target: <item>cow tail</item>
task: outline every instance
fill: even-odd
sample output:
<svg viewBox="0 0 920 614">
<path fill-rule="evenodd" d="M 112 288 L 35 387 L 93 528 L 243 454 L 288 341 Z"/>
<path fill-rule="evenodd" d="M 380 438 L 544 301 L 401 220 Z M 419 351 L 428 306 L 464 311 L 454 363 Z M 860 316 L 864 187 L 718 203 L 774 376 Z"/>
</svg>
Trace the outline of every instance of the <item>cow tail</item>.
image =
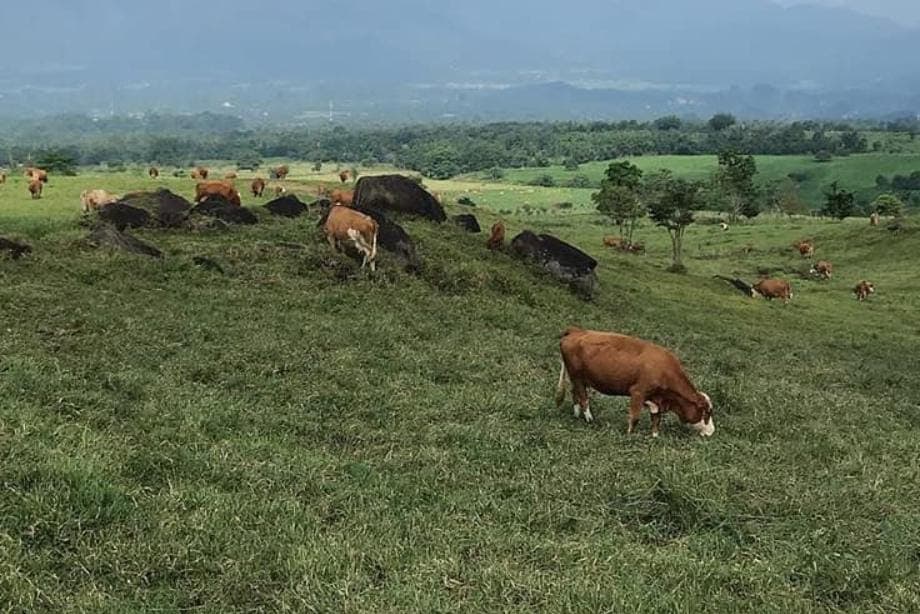
<svg viewBox="0 0 920 614">
<path fill-rule="evenodd" d="M 557 408 L 561 406 L 564 400 L 567 386 L 568 374 L 564 360 L 560 360 L 561 364 L 560 373 L 555 396 L 555 401 Z"/>
</svg>

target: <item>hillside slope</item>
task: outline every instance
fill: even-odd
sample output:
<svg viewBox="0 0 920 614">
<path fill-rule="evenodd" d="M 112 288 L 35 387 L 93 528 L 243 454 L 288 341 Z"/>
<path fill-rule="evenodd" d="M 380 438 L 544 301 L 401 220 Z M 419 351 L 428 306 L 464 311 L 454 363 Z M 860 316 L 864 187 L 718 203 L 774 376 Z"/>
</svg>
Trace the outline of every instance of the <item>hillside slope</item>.
<svg viewBox="0 0 920 614">
<path fill-rule="evenodd" d="M 805 221 L 737 227 L 728 233 L 700 226 L 688 237 L 689 276 L 665 274 L 666 238 L 658 228 L 640 228 L 649 256 L 621 256 L 596 248 L 608 228 L 589 215 L 543 221 L 543 226 L 599 256 L 602 290 L 587 304 L 510 257 L 485 251 L 483 237 L 409 221 L 426 266 L 420 278 L 402 274 L 384 256 L 378 276 L 339 278 L 355 264 L 330 256 L 311 220 L 264 222 L 223 234 L 140 233 L 168 252 L 162 262 L 90 250 L 80 242 L 72 215 L 62 215 L 31 234 L 20 216 L 16 232 L 33 236 L 34 256 L 17 262 L 0 259 L 0 500 L 0 527 L 7 569 L 0 577 L 0 595 L 12 609 L 220 609 L 403 611 L 463 610 L 764 611 L 914 610 L 920 608 L 916 545 L 920 539 L 920 485 L 916 460 L 920 282 L 914 269 L 920 238 L 915 231 L 893 236 L 857 223 L 827 224 Z M 595 398 L 596 425 L 586 426 L 552 405 L 561 330 L 572 323 L 635 334 L 671 346 L 715 402 L 717 431 L 710 441 L 691 436 L 669 415 L 661 439 L 651 440 L 646 417 L 637 436 L 626 437 L 624 400 Z M 763 267 L 793 277 L 797 295 L 790 306 L 749 300 L 710 276 L 716 273 L 753 277 Z M 787 247 L 792 239 L 808 234 L 837 265 L 838 277 L 825 284 L 795 278 L 807 265 Z M 848 289 L 859 276 L 876 280 L 880 293 L 866 304 L 856 304 Z M 196 254 L 214 259 L 226 273 L 201 270 L 191 262 Z M 78 193 L 81 179 L 60 179 L 57 193 Z M 527 224 L 511 217 L 513 232 Z"/>
</svg>

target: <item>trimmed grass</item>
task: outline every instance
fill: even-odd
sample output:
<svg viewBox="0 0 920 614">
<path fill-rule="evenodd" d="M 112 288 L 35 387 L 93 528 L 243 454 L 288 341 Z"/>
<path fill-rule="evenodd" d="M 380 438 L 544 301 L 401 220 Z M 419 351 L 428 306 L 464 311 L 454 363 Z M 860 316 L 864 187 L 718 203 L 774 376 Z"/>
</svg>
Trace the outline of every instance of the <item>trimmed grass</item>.
<svg viewBox="0 0 920 614">
<path fill-rule="evenodd" d="M 401 273 L 384 253 L 378 275 L 364 276 L 319 240 L 314 219 L 274 220 L 220 234 L 141 231 L 168 253 L 162 262 L 93 250 L 79 242 L 78 194 L 85 186 L 129 190 L 153 184 L 143 176 L 52 177 L 46 200 L 30 203 L 21 184 L 0 186 L 0 233 L 26 236 L 35 252 L 19 262 L 0 259 L 0 604 L 11 611 L 593 611 L 906 612 L 920 610 L 920 483 L 917 460 L 920 278 L 915 271 L 920 234 L 867 227 L 866 221 L 762 220 L 723 232 L 714 226 L 693 226 L 687 236 L 687 276 L 667 274 L 667 235 L 651 225 L 638 229 L 649 255 L 622 255 L 600 247 L 611 227 L 594 215 L 505 216 L 510 236 L 525 227 L 557 234 L 599 258 L 600 294 L 586 303 L 508 255 L 484 250 L 485 236 L 408 221 L 426 267 L 418 278 Z M 674 348 L 699 386 L 715 399 L 717 432 L 710 441 L 694 437 L 667 415 L 661 439 L 651 440 L 646 417 L 637 436 L 625 436 L 626 400 L 595 397 L 596 424 L 588 426 L 553 406 L 560 330 L 573 323 L 639 335 Z M 745 298 L 712 274 L 755 277 L 763 269 L 792 279 L 796 296 L 789 306 Z M 792 240 L 808 236 L 835 265 L 835 279 L 820 283 L 800 276 L 810 266 L 791 249 Z M 861 277 L 877 282 L 878 295 L 857 304 L 850 290 Z M 206 255 L 224 267 L 224 275 L 194 266 L 193 256 Z M 490 207 L 474 210 L 484 227 L 496 218 Z M 471 184 L 428 182 L 452 194 Z M 189 196 L 192 180 L 164 180 Z M 336 265 L 354 273 L 342 282 Z"/>
</svg>

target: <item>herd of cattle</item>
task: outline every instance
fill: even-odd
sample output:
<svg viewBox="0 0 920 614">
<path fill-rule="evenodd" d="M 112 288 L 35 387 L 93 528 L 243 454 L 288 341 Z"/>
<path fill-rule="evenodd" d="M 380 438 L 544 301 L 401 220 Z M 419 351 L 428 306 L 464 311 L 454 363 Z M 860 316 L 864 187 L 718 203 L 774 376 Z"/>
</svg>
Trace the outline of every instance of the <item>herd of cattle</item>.
<svg viewBox="0 0 920 614">
<path fill-rule="evenodd" d="M 574 415 L 592 421 L 588 390 L 593 389 L 603 394 L 630 397 L 627 433 L 633 433 L 643 407 L 650 411 L 652 437 L 658 437 L 661 415 L 669 411 L 705 438 L 715 433 L 712 399 L 692 384 L 678 358 L 668 350 L 650 342 L 618 334 L 569 327 L 560 340 L 561 366 L 556 396 L 557 406 L 563 402 L 567 385 L 571 385 Z M 410 236 L 386 214 L 407 212 L 439 222 L 447 220 L 439 197 L 404 176 L 363 177 L 352 189 L 321 187 L 317 191 L 325 210 L 318 224 L 333 250 L 354 249 L 362 259 L 361 266 L 375 272 L 379 239 L 388 250 L 415 257 Z M 510 242 L 514 252 L 543 266 L 547 271 L 577 288 L 586 283 L 593 291 L 595 260 L 577 248 L 550 235 L 523 231 Z M 209 179 L 209 169 L 200 166 L 192 171 L 196 205 L 216 201 L 230 207 L 241 208 L 241 196 L 235 185 L 236 173 L 227 173 L 221 180 Z M 794 296 L 788 280 L 765 277 L 750 286 L 739 280 L 729 280 L 752 295 L 787 302 Z M 120 197 L 102 189 L 92 189 L 81 192 L 83 212 L 101 211 L 119 204 Z M 27 168 L 26 173 L 31 198 L 40 198 L 49 173 L 41 169 Z M 492 251 L 504 249 L 506 234 L 505 224 L 499 220 L 492 226 L 485 246 Z M 645 251 L 640 244 L 628 244 L 618 237 L 604 237 L 603 246 L 634 252 Z M 825 281 L 833 276 L 833 264 L 827 260 L 818 260 L 809 272 Z M 794 242 L 793 247 L 803 258 L 812 258 L 816 252 L 813 239 Z M 876 291 L 873 283 L 862 279 L 853 290 L 860 302 Z M 474 233 L 481 230 L 473 215 L 459 215 L 453 219 Z M 249 185 L 253 197 L 262 197 L 268 183 L 258 176 Z M 286 165 L 271 169 L 271 179 L 283 182 L 290 172 Z M 287 192 L 281 183 L 272 188 L 277 197 Z M 149 167 L 149 177 L 156 179 L 160 174 L 156 167 Z M 344 185 L 351 176 L 344 170 L 338 177 Z M 878 225 L 878 216 L 874 214 L 869 223 Z M 0 183 L 6 182 L 6 174 L 0 174 Z"/>
</svg>

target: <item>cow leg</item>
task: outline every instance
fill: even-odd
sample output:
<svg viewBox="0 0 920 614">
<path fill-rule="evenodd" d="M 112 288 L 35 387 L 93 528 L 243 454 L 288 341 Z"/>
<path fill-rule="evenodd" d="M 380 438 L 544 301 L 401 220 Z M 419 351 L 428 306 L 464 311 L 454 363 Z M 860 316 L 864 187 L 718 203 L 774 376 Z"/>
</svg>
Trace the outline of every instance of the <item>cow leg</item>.
<svg viewBox="0 0 920 614">
<path fill-rule="evenodd" d="M 333 250 L 333 251 L 337 251 L 337 244 L 336 240 L 332 234 L 327 234 L 326 237 L 327 241 L 330 245 Z"/>
<path fill-rule="evenodd" d="M 651 431 L 652 437 L 659 437 L 659 430 L 661 419 L 661 410 L 658 405 L 650 401 L 646 401 L 645 405 L 648 407 L 651 415 Z"/>
<path fill-rule="evenodd" d="M 641 410 L 645 401 L 641 393 L 632 392 L 631 395 L 628 420 L 628 425 L 627 434 L 632 434 L 639 419 L 641 414 Z"/>
<path fill-rule="evenodd" d="M 593 421 L 593 417 L 590 410 L 587 388 L 584 382 L 580 380 L 572 380 L 572 390 L 574 405 L 573 409 L 575 417 L 579 418 L 583 413 L 585 421 L 589 423 Z"/>
</svg>

